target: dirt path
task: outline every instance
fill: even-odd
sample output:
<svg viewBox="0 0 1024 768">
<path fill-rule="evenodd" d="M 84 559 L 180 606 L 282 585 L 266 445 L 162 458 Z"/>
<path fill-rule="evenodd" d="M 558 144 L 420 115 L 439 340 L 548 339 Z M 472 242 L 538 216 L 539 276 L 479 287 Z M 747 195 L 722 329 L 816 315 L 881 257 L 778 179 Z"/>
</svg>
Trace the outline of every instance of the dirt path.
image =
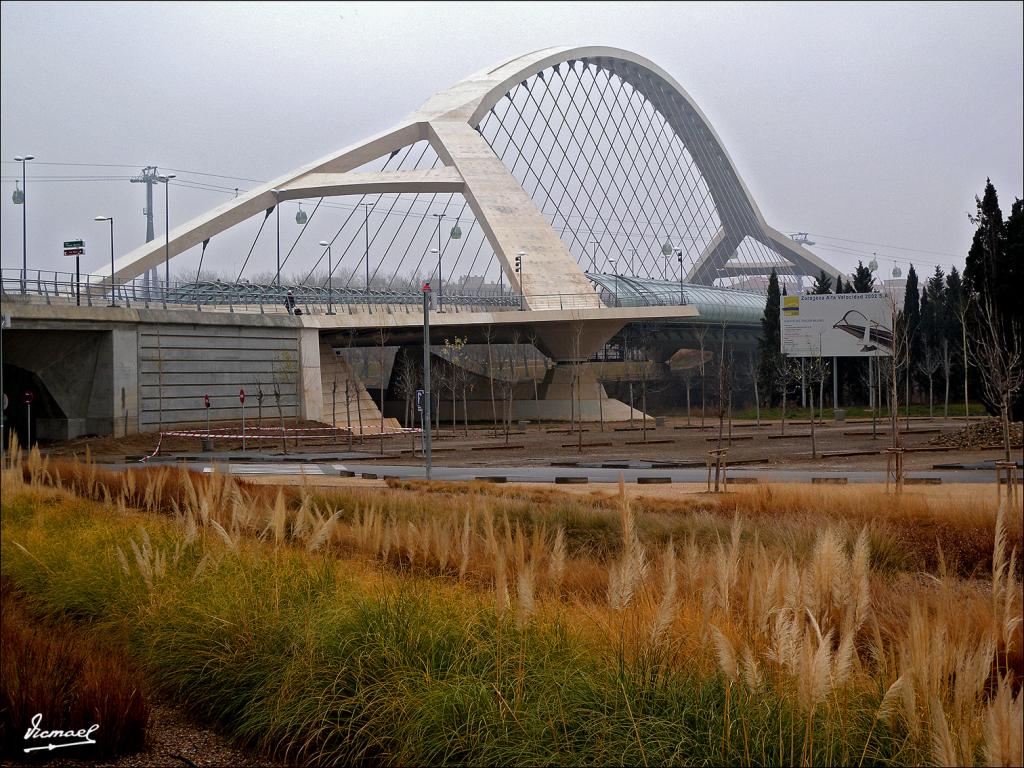
<svg viewBox="0 0 1024 768">
<path fill-rule="evenodd" d="M 105 761 L 63 760 L 58 757 L 45 764 L 53 768 L 93 768 L 97 766 L 111 766 L 115 768 L 153 767 L 158 768 L 187 768 L 192 765 L 202 768 L 217 766 L 236 766 L 243 768 L 261 766 L 274 767 L 288 764 L 270 761 L 233 747 L 225 737 L 194 721 L 180 709 L 164 703 L 152 703 L 148 733 L 149 747 L 144 751 Z M 2 761 L 1 766 L 22 766 L 26 763 Z"/>
</svg>

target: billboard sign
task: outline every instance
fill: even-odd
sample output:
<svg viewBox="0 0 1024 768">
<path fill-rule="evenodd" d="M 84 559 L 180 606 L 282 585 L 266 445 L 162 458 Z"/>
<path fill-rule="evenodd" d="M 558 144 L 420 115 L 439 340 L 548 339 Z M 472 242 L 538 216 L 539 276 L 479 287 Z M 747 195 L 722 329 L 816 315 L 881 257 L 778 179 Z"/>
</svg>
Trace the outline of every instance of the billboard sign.
<svg viewBox="0 0 1024 768">
<path fill-rule="evenodd" d="M 892 355 L 893 335 L 892 307 L 888 297 L 881 293 L 856 293 L 852 294 L 807 294 L 795 296 L 783 296 L 780 317 L 783 354 L 790 357 L 869 357 L 888 356 Z"/>
</svg>

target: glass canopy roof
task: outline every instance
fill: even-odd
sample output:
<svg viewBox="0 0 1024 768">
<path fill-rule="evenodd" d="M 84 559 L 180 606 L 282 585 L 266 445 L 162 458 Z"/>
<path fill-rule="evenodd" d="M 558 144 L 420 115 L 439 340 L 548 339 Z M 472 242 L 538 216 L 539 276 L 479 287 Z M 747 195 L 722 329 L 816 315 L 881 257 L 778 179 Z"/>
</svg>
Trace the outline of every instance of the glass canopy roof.
<svg viewBox="0 0 1024 768">
<path fill-rule="evenodd" d="M 718 323 L 759 324 L 763 316 L 766 299 L 761 293 L 671 281 L 615 275 L 587 273 L 587 277 L 598 287 L 602 300 L 609 306 L 629 307 L 638 306 L 665 306 L 687 304 L 696 307 L 704 321 Z"/>
</svg>

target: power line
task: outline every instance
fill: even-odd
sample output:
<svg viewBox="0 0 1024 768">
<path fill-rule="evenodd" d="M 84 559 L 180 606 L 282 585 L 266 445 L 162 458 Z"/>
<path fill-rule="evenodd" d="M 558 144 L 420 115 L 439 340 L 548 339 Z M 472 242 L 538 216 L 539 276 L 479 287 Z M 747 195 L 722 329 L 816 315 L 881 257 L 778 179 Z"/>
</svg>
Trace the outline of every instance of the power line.
<svg viewBox="0 0 1024 768">
<path fill-rule="evenodd" d="M 962 258 L 962 254 L 958 254 L 834 236 L 813 232 L 809 232 L 815 237 L 828 240 L 957 259 Z M 132 178 L 127 176 L 92 174 L 79 176 L 68 174 L 58 175 L 33 175 L 33 182 L 69 182 L 122 181 Z M 35 166 L 102 168 L 136 168 L 146 164 L 62 162 L 52 161 L 34 161 Z M 177 186 L 205 191 L 231 193 L 248 190 L 178 177 Z M 265 180 L 186 169 L 166 168 L 171 172 L 261 184 L 269 183 Z M 821 243 L 817 243 L 817 248 L 855 255 L 869 256 L 872 252 Z M 352 211 L 356 205 L 323 202 L 323 206 Z M 915 259 L 922 264 L 942 266 L 942 263 L 923 259 Z M 17 180 L 13 175 L 0 177 L 3 182 L 13 182 Z M 581 216 L 568 218 L 579 218 L 584 222 L 593 217 Z M 558 231 L 567 231 L 568 227 L 553 227 Z M 12 160 L 1 160 L 6 164 L 17 164 Z M 615 236 L 615 232 L 607 231 L 608 235 Z M 411 215 L 418 215 L 409 208 Z"/>
<path fill-rule="evenodd" d="M 960 257 L 955 254 L 924 249 L 919 249 L 889 244 L 879 243 L 832 236 L 816 233 L 808 233 L 820 238 L 865 245 L 895 249 L 941 256 L 946 256 L 956 258 Z"/>
</svg>

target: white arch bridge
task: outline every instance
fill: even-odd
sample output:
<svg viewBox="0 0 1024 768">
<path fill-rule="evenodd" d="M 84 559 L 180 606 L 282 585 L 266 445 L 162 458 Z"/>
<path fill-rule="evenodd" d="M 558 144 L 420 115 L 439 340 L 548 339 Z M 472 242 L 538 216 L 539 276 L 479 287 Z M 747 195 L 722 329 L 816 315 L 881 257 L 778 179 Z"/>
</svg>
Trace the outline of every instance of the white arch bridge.
<svg viewBox="0 0 1024 768">
<path fill-rule="evenodd" d="M 654 323 L 663 331 L 703 323 L 725 324 L 749 333 L 758 327 L 766 278 L 771 271 L 800 278 L 840 272 L 768 224 L 707 117 L 673 77 L 647 58 L 619 48 L 591 47 L 541 49 L 477 73 L 435 95 L 399 124 L 257 187 L 115 260 L 111 274 L 93 278 L 80 307 L 68 306 L 68 287 L 59 277 L 28 279 L 32 301 L 17 302 L 25 287 L 4 279 L 4 296 L 24 326 L 43 328 L 59 307 L 65 322 L 136 323 L 138 338 L 148 337 L 147 325 L 292 329 L 306 382 L 297 387 L 294 407 L 309 417 L 322 416 L 315 373 L 323 346 L 374 341 L 384 329 L 394 343 L 413 343 L 418 325 L 419 284 L 429 279 L 441 315 L 433 325 L 438 335 L 462 333 L 477 342 L 483 328 L 494 328 L 502 338 L 527 338 L 556 362 L 587 358 L 628 323 Z M 232 267 L 226 279 L 175 285 L 139 284 L 142 275 L 198 248 L 200 264 Z M 276 226 L 275 279 L 257 286 L 244 278 L 259 238 L 273 238 Z M 297 237 L 281 251 L 280 208 L 293 200 L 312 206 Z M 219 253 L 218 236 L 230 229 L 259 226 L 248 255 Z M 326 248 L 302 238 L 316 217 L 333 231 Z M 123 424 L 147 428 L 145 384 L 141 387 L 136 419 L 124 414 Z M 292 290 L 303 316 L 283 315 L 284 291 Z M 298 270 L 306 277 L 282 281 L 282 270 Z M 239 376 L 224 376 L 224 387 L 233 387 Z M 181 422 L 196 415 L 182 407 Z M 121 307 L 107 308 L 112 293 Z"/>
</svg>

